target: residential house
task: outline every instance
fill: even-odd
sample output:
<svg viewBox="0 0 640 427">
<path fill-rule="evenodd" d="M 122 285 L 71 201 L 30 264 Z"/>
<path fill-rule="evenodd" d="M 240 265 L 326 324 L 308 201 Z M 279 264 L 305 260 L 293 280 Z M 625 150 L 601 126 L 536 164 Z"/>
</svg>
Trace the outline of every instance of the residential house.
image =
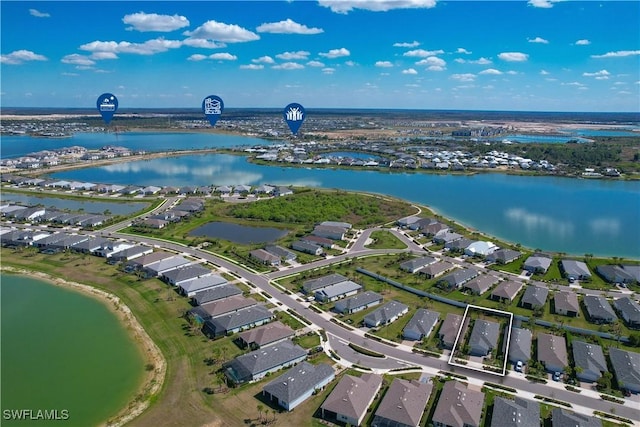
<svg viewBox="0 0 640 427">
<path fill-rule="evenodd" d="M 352 224 L 346 222 L 328 221 L 324 221 L 319 224 L 320 226 L 333 227 L 343 228 L 344 229 L 349 230 L 352 228 Z"/>
<path fill-rule="evenodd" d="M 452 313 L 448 313 L 443 322 L 440 328 L 439 332 L 439 336 L 440 342 L 443 347 L 448 349 L 452 349 L 454 345 L 460 329 L 462 321 L 462 316 Z"/>
<path fill-rule="evenodd" d="M 318 225 L 313 230 L 312 234 L 321 237 L 328 238 L 334 240 L 343 240 L 347 229 L 342 227 L 330 226 L 326 226 Z"/>
<path fill-rule="evenodd" d="M 484 393 L 464 383 L 455 380 L 444 383 L 437 405 L 433 414 L 432 421 L 434 427 L 479 427 L 482 416 L 482 410 L 484 403 Z"/>
<path fill-rule="evenodd" d="M 295 331 L 290 327 L 278 321 L 274 321 L 256 328 L 240 333 L 237 340 L 242 347 L 254 349 L 260 348 L 275 344 L 291 338 L 295 335 Z"/>
<path fill-rule="evenodd" d="M 580 311 L 578 299 L 576 293 L 566 291 L 556 292 L 553 299 L 554 303 L 554 311 L 556 314 L 563 315 L 571 317 L 577 317 Z"/>
<path fill-rule="evenodd" d="M 604 296 L 586 295 L 583 299 L 583 303 L 587 314 L 591 322 L 599 324 L 606 323 L 613 323 L 618 319 L 610 304 Z"/>
<path fill-rule="evenodd" d="M 141 270 L 152 264 L 165 259 L 173 257 L 174 255 L 168 252 L 160 251 L 155 251 L 150 254 L 134 259 L 127 263 L 127 266 L 137 270 Z M 95 242 L 99 243 L 103 244 L 100 242 Z M 93 250 L 93 247 L 90 248 Z"/>
<path fill-rule="evenodd" d="M 623 350 L 615 347 L 609 347 L 609 356 L 616 380 L 620 388 L 635 393 L 640 393 L 640 353 Z"/>
<path fill-rule="evenodd" d="M 527 258 L 523 266 L 523 269 L 535 274 L 545 274 L 550 266 L 552 261 L 551 257 L 545 254 L 535 253 Z"/>
<path fill-rule="evenodd" d="M 333 249 L 335 244 L 333 240 L 322 237 L 311 235 L 307 235 L 309 236 L 302 237 L 301 240 L 303 242 L 315 245 L 315 246 L 319 246 L 326 249 Z"/>
<path fill-rule="evenodd" d="M 192 297 L 192 299 L 196 305 L 200 305 L 219 300 L 233 296 L 242 294 L 242 292 L 239 288 L 234 285 L 230 284 L 224 284 L 226 285 L 217 286 L 213 288 L 197 292 Z"/>
<path fill-rule="evenodd" d="M 121 241 L 109 241 L 109 243 L 94 251 L 93 253 L 97 256 L 109 258 L 114 254 L 121 251 L 135 246 L 135 244 L 127 242 Z"/>
<path fill-rule="evenodd" d="M 468 268 L 461 268 L 457 269 L 443 277 L 438 283 L 443 285 L 450 289 L 454 289 L 459 288 L 466 283 L 477 276 L 479 272 L 474 269 Z"/>
<path fill-rule="evenodd" d="M 544 306 L 549 292 L 549 289 L 546 287 L 534 285 L 530 285 L 526 287 L 526 288 L 521 301 L 521 307 L 533 310 Z"/>
<path fill-rule="evenodd" d="M 226 279 L 219 275 L 215 274 L 208 274 L 193 279 L 180 282 L 178 286 L 182 294 L 188 297 L 193 297 L 196 293 L 208 290 L 228 283 Z"/>
<path fill-rule="evenodd" d="M 130 261 L 136 258 L 146 255 L 150 254 L 154 251 L 152 247 L 139 245 L 136 245 L 118 252 L 112 254 L 111 257 L 114 261 L 123 262 Z"/>
<path fill-rule="evenodd" d="M 575 413 L 562 408 L 554 408 L 551 413 L 551 427 L 602 427 L 602 421 L 597 417 L 589 415 Z"/>
<path fill-rule="evenodd" d="M 239 384 L 259 380 L 268 374 L 296 364 L 306 359 L 307 355 L 307 351 L 289 341 L 284 341 L 273 345 L 259 349 L 237 357 L 233 360 L 223 365 L 224 372 L 228 379 L 234 383 Z"/>
<path fill-rule="evenodd" d="M 179 255 L 175 255 L 168 258 L 165 258 L 144 267 L 144 272 L 150 277 L 158 277 L 170 271 L 187 265 L 192 262 Z"/>
<path fill-rule="evenodd" d="M 447 249 L 450 251 L 458 253 L 458 252 L 463 253 L 466 248 L 474 242 L 473 240 L 467 238 L 463 238 L 448 242 L 444 245 L 445 249 Z"/>
<path fill-rule="evenodd" d="M 302 289 L 305 294 L 315 294 L 315 292 L 336 284 L 348 281 L 346 277 L 339 274 L 334 273 L 317 278 L 308 280 L 303 283 Z"/>
<path fill-rule="evenodd" d="M 291 244 L 291 248 L 295 250 L 317 256 L 323 255 L 324 251 L 321 246 L 311 243 L 300 240 L 301 241 L 296 241 Z"/>
<path fill-rule="evenodd" d="M 490 295 L 490 298 L 495 301 L 511 303 L 514 301 L 516 296 L 523 286 L 522 282 L 509 281 L 505 281 L 497 285 Z"/>
<path fill-rule="evenodd" d="M 183 283 L 191 281 L 198 278 L 212 275 L 215 273 L 210 269 L 205 267 L 200 264 L 185 264 L 187 265 L 182 265 L 177 268 L 166 271 L 161 274 L 164 281 L 173 286 L 179 286 Z"/>
<path fill-rule="evenodd" d="M 268 252 L 286 261 L 294 261 L 298 257 L 295 253 L 288 250 L 280 246 L 274 245 L 267 245 L 264 249 Z"/>
<path fill-rule="evenodd" d="M 446 244 L 463 238 L 463 236 L 457 233 L 449 231 L 450 230 L 446 229 L 434 235 L 433 242 L 437 244 Z"/>
<path fill-rule="evenodd" d="M 315 299 L 324 302 L 330 302 L 357 294 L 362 288 L 362 286 L 352 281 L 348 280 L 331 285 L 315 291 Z"/>
<path fill-rule="evenodd" d="M 429 336 L 437 324 L 439 320 L 440 313 L 422 308 L 419 308 L 405 326 L 402 333 L 404 339 L 420 341 L 424 338 Z"/>
<path fill-rule="evenodd" d="M 350 314 L 372 307 L 381 303 L 383 299 L 382 296 L 372 291 L 367 291 L 348 298 L 340 300 L 335 304 L 334 310 L 339 313 L 346 314 Z"/>
<path fill-rule="evenodd" d="M 497 277 L 490 274 L 482 274 L 463 285 L 463 290 L 467 290 L 476 295 L 481 295 L 490 289 L 492 286 L 500 281 L 500 278 Z"/>
<path fill-rule="evenodd" d="M 211 338 L 216 338 L 265 324 L 274 319 L 275 315 L 262 305 L 257 305 L 246 308 L 220 316 L 206 320 L 203 327 L 203 332 Z"/>
<path fill-rule="evenodd" d="M 576 375 L 579 381 L 590 382 L 595 382 L 601 377 L 604 372 L 608 372 L 607 364 L 601 346 L 582 341 L 574 340 L 572 343 L 572 349 Z"/>
<path fill-rule="evenodd" d="M 421 218 L 416 216 L 409 216 L 400 219 L 396 221 L 397 225 L 404 228 L 409 226 L 418 222 Z"/>
<path fill-rule="evenodd" d="M 511 330 L 508 359 L 512 363 L 522 362 L 523 364 L 527 364 L 531 357 L 532 332 L 527 329 L 513 327 Z"/>
<path fill-rule="evenodd" d="M 570 280 L 587 280 L 591 278 L 591 274 L 587 266 L 584 262 L 580 261 L 572 260 L 560 260 L 560 268 L 566 278 Z"/>
<path fill-rule="evenodd" d="M 415 273 L 419 270 L 429 265 L 434 264 L 437 260 L 436 258 L 425 256 L 426 257 L 415 258 L 404 262 L 399 265 L 401 269 L 410 273 Z"/>
<path fill-rule="evenodd" d="M 369 407 L 375 398 L 382 384 L 382 376 L 370 373 L 366 373 L 359 377 L 348 375 L 344 375 L 320 407 L 322 418 L 336 419 L 337 421 L 354 426 L 360 426 L 362 423 Z"/>
<path fill-rule="evenodd" d="M 498 250 L 498 246 L 492 242 L 484 241 L 476 241 L 471 244 L 465 248 L 464 253 L 469 256 L 485 257 Z"/>
<path fill-rule="evenodd" d="M 450 227 L 447 225 L 436 221 L 425 226 L 422 226 L 421 229 L 424 234 L 428 236 L 434 236 L 440 233 L 444 233 L 448 231 L 450 231 Z"/>
<path fill-rule="evenodd" d="M 203 324 L 206 320 L 238 311 L 256 305 L 257 301 L 251 298 L 246 298 L 241 295 L 237 295 L 228 298 L 222 299 L 194 307 L 188 311 L 188 315 L 199 324 Z"/>
<path fill-rule="evenodd" d="M 276 400 L 279 406 L 288 411 L 292 410 L 313 395 L 316 391 L 321 390 L 335 378 L 335 372 L 333 368 L 326 364 L 313 365 L 305 361 L 294 367 L 284 374 L 275 379 L 263 387 L 263 396 L 267 396 L 270 401 Z"/>
<path fill-rule="evenodd" d="M 490 354 L 497 346 L 500 333 L 500 324 L 498 323 L 481 319 L 476 319 L 468 342 L 471 356 L 477 356 L 484 357 Z"/>
<path fill-rule="evenodd" d="M 397 378 L 392 382 L 379 405 L 371 425 L 373 427 L 416 427 L 420 425 L 420 422 L 434 386 L 429 382 L 409 381 Z"/>
<path fill-rule="evenodd" d="M 568 365 L 567 351 L 566 342 L 564 337 L 543 333 L 539 333 L 537 336 L 537 360 L 545 365 L 545 369 L 549 372 L 563 372 L 564 368 Z"/>
<path fill-rule="evenodd" d="M 262 264 L 273 266 L 279 266 L 281 262 L 281 258 L 280 257 L 269 252 L 263 249 L 257 249 L 249 252 L 249 257 L 253 259 Z"/>
<path fill-rule="evenodd" d="M 517 397 L 510 399 L 504 397 L 496 396 L 494 401 L 490 427 L 540 427 L 541 421 L 540 405 L 538 402 Z"/>
<path fill-rule="evenodd" d="M 425 275 L 427 279 L 431 279 L 436 278 L 454 269 L 455 265 L 452 263 L 441 261 L 424 267 L 417 271 L 417 273 Z"/>
<path fill-rule="evenodd" d="M 624 298 L 619 298 L 614 301 L 613 305 L 615 309 L 626 324 L 629 328 L 640 329 L 640 304 L 628 297 L 622 297 Z"/>
<path fill-rule="evenodd" d="M 397 301 L 392 300 L 368 314 L 364 318 L 364 325 L 371 328 L 386 325 L 392 323 L 400 317 L 408 312 L 409 308 L 408 306 Z"/>
<path fill-rule="evenodd" d="M 596 267 L 596 272 L 605 279 L 608 283 L 623 283 L 630 284 L 636 282 L 636 279 L 627 271 L 621 266 L 617 265 L 600 265 Z"/>
<path fill-rule="evenodd" d="M 518 259 L 522 254 L 521 252 L 507 248 L 503 248 L 495 251 L 487 256 L 486 259 L 491 262 L 504 265 L 512 262 Z"/>
</svg>

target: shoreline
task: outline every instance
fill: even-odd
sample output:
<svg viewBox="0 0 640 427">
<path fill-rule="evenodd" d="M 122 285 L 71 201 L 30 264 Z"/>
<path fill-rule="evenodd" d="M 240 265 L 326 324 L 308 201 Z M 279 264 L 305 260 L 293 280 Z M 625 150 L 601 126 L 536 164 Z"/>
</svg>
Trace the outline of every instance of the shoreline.
<svg viewBox="0 0 640 427">
<path fill-rule="evenodd" d="M 92 286 L 70 281 L 41 272 L 0 265 L 0 273 L 20 275 L 32 278 L 79 293 L 99 301 L 105 305 L 118 319 L 137 347 L 145 364 L 152 363 L 154 367 L 151 371 L 144 370 L 140 386 L 134 391 L 134 395 L 130 401 L 112 417 L 100 424 L 100 426 L 111 427 L 121 427 L 142 414 L 150 405 L 150 401 L 153 396 L 157 395 L 163 386 L 166 377 L 167 367 L 166 360 L 160 349 L 143 328 L 129 307 L 125 304 L 115 295 Z"/>
</svg>

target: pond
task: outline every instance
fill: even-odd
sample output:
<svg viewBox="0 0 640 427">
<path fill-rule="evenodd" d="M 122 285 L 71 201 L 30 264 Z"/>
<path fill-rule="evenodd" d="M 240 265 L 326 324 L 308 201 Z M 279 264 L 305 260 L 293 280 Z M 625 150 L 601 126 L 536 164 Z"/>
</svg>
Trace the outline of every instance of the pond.
<svg viewBox="0 0 640 427">
<path fill-rule="evenodd" d="M 265 227 L 246 226 L 237 224 L 221 222 L 210 222 L 193 230 L 188 234 L 191 236 L 204 236 L 212 238 L 218 238 L 230 241 L 234 243 L 243 244 L 248 244 L 271 243 L 283 237 L 287 234 L 287 230 Z"/>
</svg>

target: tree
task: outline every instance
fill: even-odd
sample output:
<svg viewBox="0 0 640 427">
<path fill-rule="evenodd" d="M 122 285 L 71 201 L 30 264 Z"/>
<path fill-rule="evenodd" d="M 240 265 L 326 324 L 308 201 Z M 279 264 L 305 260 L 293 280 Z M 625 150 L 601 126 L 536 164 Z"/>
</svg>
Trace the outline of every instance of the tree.
<svg viewBox="0 0 640 427">
<path fill-rule="evenodd" d="M 264 406 L 262 404 L 258 404 L 257 407 L 257 409 L 259 413 L 259 420 L 261 423 L 262 419 L 262 413 L 264 409 Z"/>
<path fill-rule="evenodd" d="M 629 344 L 634 347 L 640 347 L 640 333 L 633 333 L 629 335 Z"/>
</svg>

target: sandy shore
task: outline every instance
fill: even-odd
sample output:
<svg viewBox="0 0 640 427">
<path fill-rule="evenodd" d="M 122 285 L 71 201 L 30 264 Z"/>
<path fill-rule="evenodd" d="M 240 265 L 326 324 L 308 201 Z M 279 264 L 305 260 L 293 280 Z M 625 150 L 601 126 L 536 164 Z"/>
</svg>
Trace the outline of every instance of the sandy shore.
<svg viewBox="0 0 640 427">
<path fill-rule="evenodd" d="M 114 313 L 129 332 L 143 354 L 146 364 L 152 364 L 154 369 L 146 371 L 141 385 L 131 402 L 116 415 L 102 425 L 109 427 L 119 427 L 131 421 L 149 407 L 150 398 L 159 392 L 164 382 L 167 367 L 165 359 L 160 350 L 143 328 L 131 311 L 117 296 L 90 286 L 54 277 L 44 273 L 4 266 L 0 266 L 0 272 L 23 275 L 48 282 L 52 284 L 80 292 L 101 301 Z"/>
</svg>

